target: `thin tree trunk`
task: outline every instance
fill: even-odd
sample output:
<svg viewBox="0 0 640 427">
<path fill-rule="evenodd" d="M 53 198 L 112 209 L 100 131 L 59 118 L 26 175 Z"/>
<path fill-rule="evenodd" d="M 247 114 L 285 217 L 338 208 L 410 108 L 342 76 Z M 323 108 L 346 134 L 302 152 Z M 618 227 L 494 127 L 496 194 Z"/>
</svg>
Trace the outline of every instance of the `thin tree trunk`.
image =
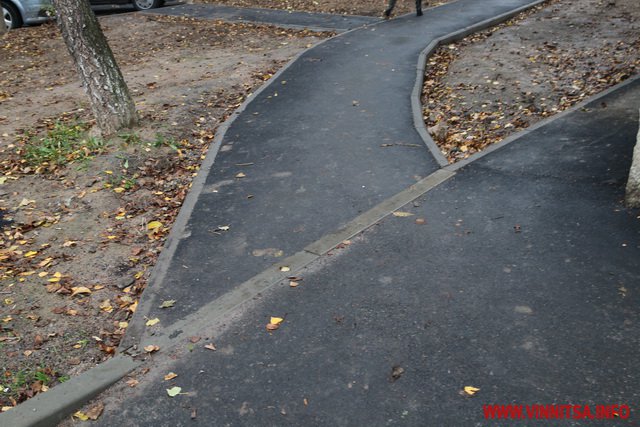
<svg viewBox="0 0 640 427">
<path fill-rule="evenodd" d="M 52 0 L 57 14 L 57 21 L 62 33 L 63 38 L 80 74 L 86 92 L 90 98 L 92 109 L 99 128 L 104 135 L 110 135 L 123 128 L 129 128 L 138 123 L 138 117 L 134 103 L 112 52 L 95 15 L 91 9 L 88 0 Z"/>
<path fill-rule="evenodd" d="M 627 207 L 636 208 L 640 208 L 640 128 L 639 130 L 636 143 L 633 154 L 632 165 L 630 169 L 629 176 L 626 188 L 626 195 L 625 199 Z"/>
</svg>

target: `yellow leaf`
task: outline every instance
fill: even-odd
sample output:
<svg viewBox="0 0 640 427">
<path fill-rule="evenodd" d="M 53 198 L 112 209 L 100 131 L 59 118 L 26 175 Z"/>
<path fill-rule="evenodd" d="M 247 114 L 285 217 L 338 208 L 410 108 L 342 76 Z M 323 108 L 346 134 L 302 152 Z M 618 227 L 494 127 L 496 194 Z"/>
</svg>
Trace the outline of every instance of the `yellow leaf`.
<svg viewBox="0 0 640 427">
<path fill-rule="evenodd" d="M 393 212 L 393 216 L 400 217 L 407 217 L 415 215 L 409 212 L 397 211 L 395 212 Z"/>
<path fill-rule="evenodd" d="M 146 322 L 146 326 L 153 326 L 160 322 L 160 319 L 158 318 L 153 318 L 155 319 L 151 319 Z"/>
<path fill-rule="evenodd" d="M 128 310 L 132 312 L 133 313 L 135 312 L 137 308 L 138 303 L 137 301 L 135 302 L 128 307 Z"/>
<path fill-rule="evenodd" d="M 58 277 L 54 277 L 49 279 L 48 278 L 48 282 L 55 283 L 55 282 L 59 282 L 60 280 L 60 278 Z"/>
<path fill-rule="evenodd" d="M 110 235 L 106 237 L 108 238 L 106 239 L 113 240 L 117 238 L 117 236 L 115 235 Z"/>
<path fill-rule="evenodd" d="M 37 275 L 42 278 L 43 277 L 47 276 L 48 274 L 48 272 L 41 272 Z"/>
<path fill-rule="evenodd" d="M 178 375 L 173 372 L 170 372 L 164 376 L 164 380 L 167 381 L 168 381 L 177 377 Z"/>
<path fill-rule="evenodd" d="M 144 347 L 144 350 L 149 353 L 151 353 L 159 350 L 159 347 L 156 345 L 148 345 Z"/>
<path fill-rule="evenodd" d="M 128 322 L 124 321 L 120 322 L 118 322 L 118 327 L 122 329 L 126 329 L 128 326 Z"/>
<path fill-rule="evenodd" d="M 96 290 L 100 290 L 105 288 L 105 286 L 103 285 L 94 285 L 93 289 Z"/>
<path fill-rule="evenodd" d="M 30 276 L 36 273 L 35 271 L 28 271 L 26 272 L 21 273 L 18 275 L 23 276 Z"/>
<path fill-rule="evenodd" d="M 464 389 L 464 391 L 467 395 L 472 396 L 476 394 L 481 389 L 471 386 L 465 386 Z"/>
<path fill-rule="evenodd" d="M 57 271 L 54 273 L 54 277 L 59 278 L 63 277 L 62 276 L 62 273 L 61 273 Z"/>
<path fill-rule="evenodd" d="M 170 389 L 166 389 L 167 393 L 170 397 L 174 397 L 180 394 L 181 390 L 182 390 L 181 387 L 179 387 L 175 386 L 177 387 L 173 387 Z"/>
<path fill-rule="evenodd" d="M 99 308 L 104 311 L 108 313 L 109 313 L 113 312 L 113 308 L 109 299 L 105 299 L 100 303 Z"/>
<path fill-rule="evenodd" d="M 147 228 L 149 230 L 155 230 L 162 227 L 164 225 L 159 221 L 152 221 L 148 223 Z"/>
<path fill-rule="evenodd" d="M 80 411 L 78 411 L 73 414 L 73 417 L 77 418 L 83 421 L 88 421 L 89 419 L 89 417 L 87 415 Z"/>
<path fill-rule="evenodd" d="M 14 302 L 14 300 L 10 298 L 5 298 L 4 300 L 4 304 L 7 305 L 12 305 Z"/>
<path fill-rule="evenodd" d="M 72 293 L 71 295 L 72 297 L 79 294 L 91 294 L 92 291 L 89 288 L 81 286 L 79 287 L 71 287 Z"/>
<path fill-rule="evenodd" d="M 125 189 L 121 187 L 116 187 L 118 188 L 114 188 L 114 192 L 118 193 L 122 193 L 126 190 Z"/>
<path fill-rule="evenodd" d="M 278 325 L 283 322 L 284 319 L 283 318 L 275 317 L 271 317 L 270 319 L 270 323 L 274 325 Z"/>
<path fill-rule="evenodd" d="M 30 258 L 33 257 L 39 253 L 36 251 L 29 251 L 24 254 L 25 259 L 26 258 Z"/>
<path fill-rule="evenodd" d="M 279 270 L 282 272 L 288 272 L 290 271 L 290 267 L 286 266 L 281 266 Z"/>
<path fill-rule="evenodd" d="M 162 304 L 158 307 L 161 308 L 168 308 L 173 307 L 176 301 L 177 300 L 166 300 L 162 302 Z"/>
<path fill-rule="evenodd" d="M 48 265 L 53 259 L 54 258 L 49 257 L 42 261 L 37 265 L 41 268 L 42 268 Z"/>
<path fill-rule="evenodd" d="M 242 178 L 246 177 L 246 174 L 245 174 L 241 172 L 235 175 L 236 178 Z"/>
</svg>

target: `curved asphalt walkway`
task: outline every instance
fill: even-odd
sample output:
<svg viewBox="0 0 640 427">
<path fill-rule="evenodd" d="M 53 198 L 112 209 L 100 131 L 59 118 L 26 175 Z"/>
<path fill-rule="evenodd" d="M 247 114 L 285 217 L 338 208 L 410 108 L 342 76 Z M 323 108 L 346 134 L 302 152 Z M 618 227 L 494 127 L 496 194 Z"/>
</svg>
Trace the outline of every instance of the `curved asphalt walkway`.
<svg viewBox="0 0 640 427">
<path fill-rule="evenodd" d="M 149 318 L 159 317 L 165 326 L 176 322 L 289 256 L 304 250 L 307 246 L 440 168 L 414 128 L 411 101 L 419 54 L 432 40 L 532 3 L 528 0 L 461 0 L 433 9 L 421 18 L 410 16 L 343 34 L 305 52 L 252 101 L 227 130 L 219 152 L 185 226 L 184 238 L 174 244 L 170 263 L 165 263 L 166 275 L 146 291 L 138 310 Z M 142 316 L 128 330 L 128 343 L 139 341 L 144 326 Z M 171 311 L 157 308 L 165 300 L 179 301 Z M 229 225 L 229 231 L 216 230 Z"/>
<path fill-rule="evenodd" d="M 414 128 L 410 102 L 419 54 L 430 41 L 535 2 L 522 0 L 461 0 L 428 11 L 422 18 L 410 16 L 349 32 L 307 51 L 250 102 L 212 152 L 172 234 L 171 241 L 138 308 L 122 350 L 135 355 L 141 343 L 160 345 L 151 370 L 133 390 L 121 383 L 101 398 L 111 404 L 97 424 L 126 426 L 165 425 L 484 425 L 482 403 L 633 404 L 640 401 L 636 385 L 640 379 L 638 357 L 638 271 L 640 224 L 619 204 L 637 125 L 638 80 L 581 109 L 531 131 L 516 142 L 465 167 L 452 178 L 456 167 L 441 168 Z M 280 329 L 268 334 L 264 328 L 271 315 L 286 318 Z M 421 197 L 401 208 L 415 216 L 380 218 L 417 196 Z M 463 398 L 457 393 L 467 384 L 481 389 L 476 399 Z M 338 242 L 377 222 L 348 245 L 332 250 Z M 284 278 L 291 273 L 304 279 L 295 289 Z M 171 399 L 165 389 L 180 385 L 183 393 Z M 159 317 L 162 324 L 145 328 L 145 320 Z M 168 382 L 161 378 L 171 370 L 179 376 Z M 176 300 L 173 308 L 158 308 L 165 300 Z M 427 219 L 424 225 L 415 224 L 414 217 Z M 373 216 L 357 217 L 373 208 Z M 214 342 L 216 352 L 203 347 Z"/>
</svg>

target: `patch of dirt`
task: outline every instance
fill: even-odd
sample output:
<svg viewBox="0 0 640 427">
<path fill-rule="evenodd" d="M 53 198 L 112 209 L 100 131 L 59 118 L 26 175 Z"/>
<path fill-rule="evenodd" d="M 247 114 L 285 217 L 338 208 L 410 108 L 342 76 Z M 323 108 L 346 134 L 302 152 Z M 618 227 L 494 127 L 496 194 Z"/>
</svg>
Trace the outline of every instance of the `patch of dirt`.
<svg viewBox="0 0 640 427">
<path fill-rule="evenodd" d="M 428 61 L 423 92 L 423 111 L 426 125 L 444 155 L 452 162 L 465 158 L 482 149 L 561 111 L 638 73 L 640 66 L 640 3 L 636 0 L 564 0 L 549 2 L 506 23 L 438 49 Z"/>
<path fill-rule="evenodd" d="M 119 14 L 99 19 L 139 109 L 143 125 L 112 140 L 91 139 L 92 118 L 86 97 L 58 31 L 54 23 L 11 31 L 0 42 L 1 61 L 0 66 L 0 215 L 3 234 L 0 240 L 0 407 L 10 407 L 100 362 L 114 353 L 179 209 L 219 124 L 253 91 L 294 55 L 330 35 L 245 24 L 236 24 L 180 18 L 156 18 L 133 14 Z M 70 146 L 62 155 L 51 157 L 54 146 L 67 146 L 79 134 L 79 146 Z"/>
<path fill-rule="evenodd" d="M 383 11 L 388 7 L 388 0 L 353 0 L 349 1 L 335 0 L 200 0 L 199 3 L 215 3 L 238 7 L 278 9 L 297 11 L 315 12 L 350 15 L 373 16 L 382 16 Z M 415 12 L 415 1 L 411 0 L 399 0 L 396 5 L 392 14 L 396 16 L 408 13 Z M 431 1 L 423 0 L 422 7 L 424 9 L 446 3 L 453 0 L 443 0 Z"/>
</svg>

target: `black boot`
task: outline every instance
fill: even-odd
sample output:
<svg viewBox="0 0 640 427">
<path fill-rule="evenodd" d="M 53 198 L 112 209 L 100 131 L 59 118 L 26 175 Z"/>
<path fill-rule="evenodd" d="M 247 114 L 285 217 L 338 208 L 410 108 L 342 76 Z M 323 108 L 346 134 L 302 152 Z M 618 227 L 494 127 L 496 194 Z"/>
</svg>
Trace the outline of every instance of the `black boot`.
<svg viewBox="0 0 640 427">
<path fill-rule="evenodd" d="M 383 12 L 383 16 L 385 20 L 391 19 L 390 18 L 391 10 L 387 9 Z"/>
<path fill-rule="evenodd" d="M 421 9 L 419 9 L 416 11 L 416 15 L 419 16 L 423 16 L 423 13 Z"/>
</svg>

